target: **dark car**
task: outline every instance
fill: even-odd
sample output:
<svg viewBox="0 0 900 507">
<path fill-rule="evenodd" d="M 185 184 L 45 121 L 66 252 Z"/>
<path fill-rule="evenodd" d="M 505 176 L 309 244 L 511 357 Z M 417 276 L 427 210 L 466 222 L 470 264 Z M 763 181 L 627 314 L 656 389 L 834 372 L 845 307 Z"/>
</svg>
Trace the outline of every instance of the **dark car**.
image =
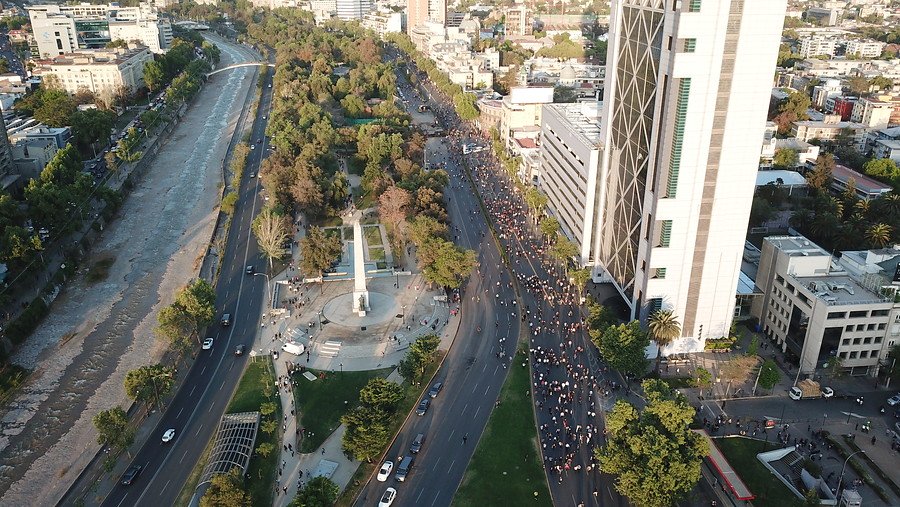
<svg viewBox="0 0 900 507">
<path fill-rule="evenodd" d="M 246 268 L 246 273 L 251 275 L 255 273 L 255 269 L 253 265 L 248 265 Z"/>
<path fill-rule="evenodd" d="M 424 398 L 419 404 L 416 410 L 416 414 L 419 416 L 424 416 L 428 409 L 430 405 L 431 400 L 428 398 Z"/>
<path fill-rule="evenodd" d="M 425 437 L 423 433 L 419 433 L 413 442 L 410 447 L 410 453 L 416 454 L 420 452 L 422 448 L 424 441 Z"/>
<path fill-rule="evenodd" d="M 436 398 L 440 391 L 442 390 L 443 384 L 442 382 L 436 382 L 431 388 L 428 393 L 428 395 L 431 399 Z"/>
<path fill-rule="evenodd" d="M 244 354 L 245 349 L 245 345 L 241 344 L 236 346 L 234 353 L 235 356 L 240 356 Z"/>
<path fill-rule="evenodd" d="M 142 465 L 132 465 L 123 475 L 121 481 L 121 485 L 131 485 L 133 482 L 139 475 L 142 470 Z"/>
</svg>

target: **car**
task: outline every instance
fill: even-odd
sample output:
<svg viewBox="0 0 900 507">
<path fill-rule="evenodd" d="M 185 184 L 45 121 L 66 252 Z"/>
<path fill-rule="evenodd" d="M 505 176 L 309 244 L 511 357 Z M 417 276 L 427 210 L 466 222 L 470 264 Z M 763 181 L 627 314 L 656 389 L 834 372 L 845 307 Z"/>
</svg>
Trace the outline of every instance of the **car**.
<svg viewBox="0 0 900 507">
<path fill-rule="evenodd" d="M 127 486 L 132 484 L 136 480 L 140 473 L 143 467 L 140 465 L 134 465 L 126 470 L 121 479 L 121 484 Z"/>
<path fill-rule="evenodd" d="M 208 337 L 203 341 L 202 346 L 202 350 L 210 350 L 213 346 L 214 340 L 212 337 Z"/>
<path fill-rule="evenodd" d="M 267 118 L 266 114 L 265 116 L 264 114 L 262 117 L 263 120 L 266 120 Z"/>
<path fill-rule="evenodd" d="M 255 273 L 255 269 L 253 265 L 247 265 L 245 270 L 246 274 L 252 275 Z"/>
<path fill-rule="evenodd" d="M 898 393 L 887 400 L 888 405 L 893 406 L 900 404 L 900 393 Z"/>
<path fill-rule="evenodd" d="M 257 140 L 257 144 L 262 144 L 263 140 L 262 138 L 261 138 Z"/>
<path fill-rule="evenodd" d="M 428 396 L 433 399 L 436 398 L 440 391 L 442 390 L 443 384 L 442 382 L 436 382 L 431 388 L 428 393 Z"/>
<path fill-rule="evenodd" d="M 394 466 L 392 461 L 386 461 L 382 466 L 379 471 L 376 478 L 379 482 L 385 482 L 389 476 L 392 471 Z"/>
<path fill-rule="evenodd" d="M 174 439 L 176 432 L 175 428 L 171 428 L 167 430 L 163 433 L 162 440 L 163 443 L 168 443 L 170 442 Z"/>
<path fill-rule="evenodd" d="M 423 433 L 419 433 L 414 440 L 410 447 L 410 453 L 416 454 L 420 452 L 422 448 L 424 442 L 425 436 Z"/>
<path fill-rule="evenodd" d="M 272 88 L 272 84 L 268 84 L 268 88 Z"/>
<path fill-rule="evenodd" d="M 236 346 L 234 353 L 235 356 L 239 356 L 243 355 L 246 347 L 246 346 L 242 344 Z"/>
<path fill-rule="evenodd" d="M 251 172 L 249 175 L 250 178 L 255 178 L 256 174 L 255 172 Z"/>
<path fill-rule="evenodd" d="M 228 313 L 224 313 L 221 320 L 221 324 L 223 327 L 227 327 L 231 325 L 231 315 Z"/>
<path fill-rule="evenodd" d="M 830 387 L 824 387 L 822 390 L 822 396 L 825 398 L 832 398 L 834 395 L 834 390 Z"/>
<path fill-rule="evenodd" d="M 378 505 L 380 507 L 390 507 L 395 499 L 397 494 L 396 488 L 391 488 L 389 487 L 384 493 L 381 498 Z"/>
<path fill-rule="evenodd" d="M 424 416 L 428 409 L 430 405 L 430 399 L 428 398 L 424 398 L 419 404 L 416 410 L 416 414 L 419 416 Z"/>
<path fill-rule="evenodd" d="M 255 150 L 255 145 L 253 145 L 251 144 L 250 148 L 251 150 Z"/>
</svg>

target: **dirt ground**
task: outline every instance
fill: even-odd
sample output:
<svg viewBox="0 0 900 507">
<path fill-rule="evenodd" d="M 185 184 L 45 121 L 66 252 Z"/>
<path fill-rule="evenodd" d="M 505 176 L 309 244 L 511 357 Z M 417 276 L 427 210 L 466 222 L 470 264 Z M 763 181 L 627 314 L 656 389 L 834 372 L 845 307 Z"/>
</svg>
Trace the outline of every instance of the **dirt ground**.
<svg viewBox="0 0 900 507">
<path fill-rule="evenodd" d="M 201 259 L 213 232 L 222 185 L 222 163 L 240 111 L 255 80 L 252 66 L 217 75 L 204 88 L 125 203 L 117 220 L 105 230 L 100 244 L 93 246 L 92 259 L 56 300 L 46 321 L 17 353 L 12 361 L 36 371 L 18 396 L 2 410 L 0 421 L 0 505 L 54 505 L 98 450 L 92 419 L 97 412 L 118 405 L 128 407 L 122 379 L 129 370 L 158 361 L 165 345 L 153 335 L 159 309 L 171 301 L 175 290 L 197 276 Z M 236 45 L 221 45 L 223 65 L 256 59 L 248 49 Z M 105 280 L 90 284 L 86 279 L 87 267 L 104 258 L 114 259 Z"/>
</svg>

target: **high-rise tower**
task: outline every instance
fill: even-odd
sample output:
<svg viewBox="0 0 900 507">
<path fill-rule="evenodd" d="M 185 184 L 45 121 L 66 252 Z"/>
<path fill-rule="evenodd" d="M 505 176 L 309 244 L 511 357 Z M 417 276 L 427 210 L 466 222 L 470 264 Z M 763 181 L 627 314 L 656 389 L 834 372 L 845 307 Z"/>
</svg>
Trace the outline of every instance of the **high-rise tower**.
<svg viewBox="0 0 900 507">
<path fill-rule="evenodd" d="M 683 337 L 671 346 L 670 353 L 702 350 L 705 339 L 727 336 L 733 315 L 735 297 L 777 52 L 787 0 L 612 0 L 602 134 L 603 148 L 594 261 L 601 276 L 612 282 L 631 307 L 633 317 L 642 319 L 658 309 L 671 310 L 682 324 Z"/>
</svg>

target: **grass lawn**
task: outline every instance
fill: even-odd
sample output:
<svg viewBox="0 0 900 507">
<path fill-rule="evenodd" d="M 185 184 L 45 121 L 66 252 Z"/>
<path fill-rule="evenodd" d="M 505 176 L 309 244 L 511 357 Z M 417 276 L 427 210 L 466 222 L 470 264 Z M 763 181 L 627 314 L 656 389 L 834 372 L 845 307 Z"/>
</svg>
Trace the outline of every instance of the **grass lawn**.
<svg viewBox="0 0 900 507">
<path fill-rule="evenodd" d="M 281 420 L 282 415 L 280 403 L 272 394 L 275 389 L 275 372 L 270 360 L 267 356 L 255 360 L 249 364 L 225 413 L 235 413 L 253 411 L 258 411 L 261 405 L 268 401 L 274 401 L 278 409 L 268 417 L 277 422 Z M 263 443 L 271 443 L 275 450 L 267 458 L 254 453 L 248 467 L 248 480 L 245 485 L 251 497 L 251 505 L 272 505 L 275 479 L 279 453 L 281 447 L 280 440 L 281 425 L 276 423 L 274 432 L 270 435 L 260 429 L 257 434 L 256 447 Z M 262 417 L 261 422 L 267 419 Z"/>
<path fill-rule="evenodd" d="M 332 433 L 339 427 L 341 416 L 359 403 L 359 391 L 373 377 L 386 377 L 394 368 L 378 370 L 326 373 L 326 378 L 310 381 L 298 375 L 298 385 L 294 392 L 296 405 L 300 411 L 299 426 L 314 434 L 303 439 L 300 445 L 300 452 L 306 453 L 316 450 L 325 440 Z M 315 375 L 321 372 L 311 370 Z"/>
<path fill-rule="evenodd" d="M 385 253 L 385 249 L 382 247 L 369 247 L 369 256 L 371 261 L 380 262 L 385 262 L 386 258 Z"/>
<path fill-rule="evenodd" d="M 370 247 L 381 246 L 383 245 L 380 229 L 377 225 L 375 226 L 368 226 L 364 227 L 364 233 L 367 243 Z"/>
<path fill-rule="evenodd" d="M 803 505 L 799 499 L 777 478 L 766 468 L 759 461 L 756 457 L 758 453 L 780 447 L 772 443 L 746 438 L 735 437 L 733 438 L 717 438 L 712 440 L 722 452 L 733 469 L 739 472 L 741 478 L 752 493 L 756 495 L 753 504 L 760 507 L 768 506 L 777 507 L 786 506 L 786 507 Z"/>
<path fill-rule="evenodd" d="M 539 457 L 537 433 L 533 416 L 533 406 L 529 391 L 529 368 L 521 366 L 523 357 L 520 352 L 500 394 L 501 403 L 493 412 L 453 502 L 453 506 L 516 505 L 552 505 L 547 482 Z"/>
</svg>

